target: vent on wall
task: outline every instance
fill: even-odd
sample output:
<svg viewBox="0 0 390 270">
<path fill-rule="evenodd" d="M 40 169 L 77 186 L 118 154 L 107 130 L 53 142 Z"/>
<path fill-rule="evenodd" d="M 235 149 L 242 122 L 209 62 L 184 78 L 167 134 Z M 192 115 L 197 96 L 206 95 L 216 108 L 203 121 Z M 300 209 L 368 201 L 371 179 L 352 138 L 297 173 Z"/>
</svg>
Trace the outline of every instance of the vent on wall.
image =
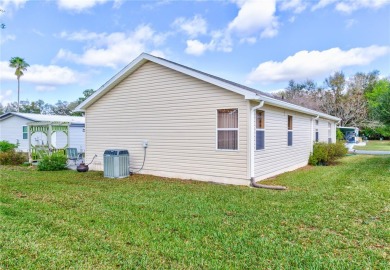
<svg viewBox="0 0 390 270">
<path fill-rule="evenodd" d="M 104 151 L 104 177 L 113 178 L 123 178 L 129 176 L 129 154 L 128 150 L 122 149 L 109 149 Z"/>
</svg>

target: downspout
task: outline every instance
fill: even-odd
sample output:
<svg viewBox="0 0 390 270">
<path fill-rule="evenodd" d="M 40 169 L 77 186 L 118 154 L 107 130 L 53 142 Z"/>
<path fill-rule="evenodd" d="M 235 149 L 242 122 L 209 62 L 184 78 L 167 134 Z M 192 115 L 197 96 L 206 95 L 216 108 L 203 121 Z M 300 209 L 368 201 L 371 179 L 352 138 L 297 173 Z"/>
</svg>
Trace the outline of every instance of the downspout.
<svg viewBox="0 0 390 270">
<path fill-rule="evenodd" d="M 254 133 L 255 127 L 255 111 L 260 108 L 264 106 L 264 100 L 262 100 L 259 105 L 256 106 L 251 109 L 250 114 L 250 149 L 251 152 L 250 157 L 250 172 L 251 170 L 250 179 L 250 184 L 252 187 L 279 190 L 283 190 L 287 189 L 286 187 L 282 186 L 274 186 L 259 184 L 256 183 L 255 178 L 254 162 L 255 156 L 254 158 L 255 144 L 254 145 L 255 137 L 255 131 Z"/>
</svg>

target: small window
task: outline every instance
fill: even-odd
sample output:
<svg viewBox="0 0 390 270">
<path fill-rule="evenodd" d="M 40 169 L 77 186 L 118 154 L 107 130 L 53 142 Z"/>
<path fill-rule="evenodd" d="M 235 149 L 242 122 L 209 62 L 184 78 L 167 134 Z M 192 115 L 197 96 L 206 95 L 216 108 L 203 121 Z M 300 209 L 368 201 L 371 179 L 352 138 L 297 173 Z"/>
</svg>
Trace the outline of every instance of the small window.
<svg viewBox="0 0 390 270">
<path fill-rule="evenodd" d="M 316 130 L 315 137 L 315 141 L 318 142 L 319 140 L 319 132 L 317 128 Z"/>
<path fill-rule="evenodd" d="M 289 115 L 288 116 L 288 146 L 292 146 L 293 144 L 293 116 Z"/>
<path fill-rule="evenodd" d="M 331 132 L 331 124 L 332 123 L 328 122 L 328 143 L 332 143 Z"/>
<path fill-rule="evenodd" d="M 264 129 L 265 125 L 264 119 L 264 111 L 262 111 L 258 110 L 257 112 L 256 110 L 256 150 L 260 150 L 265 148 L 265 133 Z"/>
<path fill-rule="evenodd" d="M 217 112 L 217 149 L 222 150 L 238 150 L 238 109 L 218 109 Z"/>
<path fill-rule="evenodd" d="M 293 130 L 293 116 L 289 115 L 288 118 L 288 130 Z"/>
<path fill-rule="evenodd" d="M 22 127 L 23 139 L 28 139 L 28 127 L 27 126 L 24 126 Z"/>
</svg>

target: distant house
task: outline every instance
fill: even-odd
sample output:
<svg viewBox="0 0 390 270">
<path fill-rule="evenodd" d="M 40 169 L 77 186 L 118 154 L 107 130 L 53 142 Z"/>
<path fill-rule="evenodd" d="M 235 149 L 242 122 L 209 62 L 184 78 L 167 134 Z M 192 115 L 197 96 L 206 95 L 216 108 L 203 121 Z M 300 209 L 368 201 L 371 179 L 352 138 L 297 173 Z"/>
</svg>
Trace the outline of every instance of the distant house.
<svg viewBox="0 0 390 270">
<path fill-rule="evenodd" d="M 0 141 L 5 140 L 18 145 L 18 150 L 25 152 L 29 152 L 29 140 L 31 141 L 32 146 L 49 144 L 46 132 L 42 129 L 42 132 L 34 132 L 29 139 L 29 126 L 30 127 L 40 125 L 42 126 L 53 125 L 66 127 L 66 129 L 51 130 L 51 145 L 55 148 L 73 147 L 82 152 L 85 150 L 85 121 L 84 117 L 34 114 L 30 113 L 22 113 L 11 112 L 0 115 Z M 69 143 L 68 141 L 67 130 L 69 131 Z"/>
<path fill-rule="evenodd" d="M 338 127 L 339 130 L 343 133 L 344 137 L 345 140 L 350 143 L 354 143 L 358 142 L 359 130 L 359 128 L 357 127 Z"/>
<path fill-rule="evenodd" d="M 86 112 L 86 125 L 88 129 L 86 136 L 86 159 L 91 160 L 94 155 L 99 155 L 89 167 L 95 170 L 103 170 L 103 153 L 105 149 L 122 148 L 130 151 L 130 167 L 136 170 L 142 166 L 144 158 L 144 146 L 147 141 L 145 164 L 142 173 L 162 176 L 237 184 L 249 184 L 250 179 L 260 180 L 307 165 L 314 141 L 334 142 L 336 138 L 336 124 L 340 119 L 336 117 L 302 107 L 277 99 L 266 93 L 148 54 L 143 53 L 75 109 Z"/>
</svg>

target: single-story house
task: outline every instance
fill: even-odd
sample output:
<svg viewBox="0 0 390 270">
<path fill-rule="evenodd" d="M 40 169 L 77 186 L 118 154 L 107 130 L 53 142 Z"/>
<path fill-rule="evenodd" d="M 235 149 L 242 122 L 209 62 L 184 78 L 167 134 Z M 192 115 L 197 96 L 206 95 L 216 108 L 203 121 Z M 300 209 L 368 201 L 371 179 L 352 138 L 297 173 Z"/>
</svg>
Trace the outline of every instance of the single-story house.
<svg viewBox="0 0 390 270">
<path fill-rule="evenodd" d="M 248 185 L 251 179 L 260 180 L 307 165 L 314 141 L 336 142 L 336 125 L 340 120 L 339 118 L 280 100 L 268 94 L 158 57 L 143 53 L 117 74 L 75 109 L 86 113 L 86 160 L 91 160 L 94 155 L 99 155 L 89 167 L 94 170 L 103 170 L 103 154 L 106 149 L 128 149 L 130 154 L 130 169 L 135 170 L 141 168 L 144 163 L 142 173 L 160 176 Z"/>
<path fill-rule="evenodd" d="M 31 142 L 31 146 L 46 145 L 48 144 L 48 135 L 47 137 L 48 126 L 54 126 L 50 133 L 51 133 L 50 144 L 55 148 L 61 149 L 67 147 L 77 148 L 79 152 L 83 152 L 85 149 L 85 117 L 53 115 L 47 115 L 27 113 L 8 112 L 0 116 L 0 141 L 5 140 L 11 143 L 18 144 L 18 151 L 29 152 L 29 141 Z M 32 137 L 28 137 L 30 133 Z"/>
</svg>

